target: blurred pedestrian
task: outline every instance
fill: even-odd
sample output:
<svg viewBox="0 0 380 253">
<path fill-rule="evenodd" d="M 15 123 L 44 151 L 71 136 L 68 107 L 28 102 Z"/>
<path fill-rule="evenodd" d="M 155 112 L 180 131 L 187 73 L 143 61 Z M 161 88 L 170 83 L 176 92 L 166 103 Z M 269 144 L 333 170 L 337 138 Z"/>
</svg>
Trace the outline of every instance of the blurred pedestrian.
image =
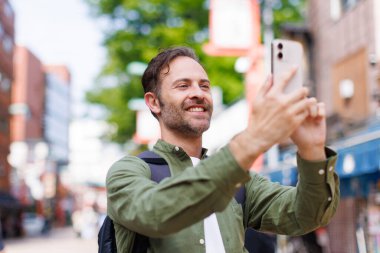
<svg viewBox="0 0 380 253">
<path fill-rule="evenodd" d="M 4 242 L 2 237 L 1 235 L 0 242 L 0 253 L 5 253 L 5 247 Z"/>
<path fill-rule="evenodd" d="M 161 129 L 161 139 L 155 144 L 153 151 L 166 160 L 170 168 L 171 176 L 158 183 L 150 180 L 150 167 L 142 160 L 134 156 L 126 156 L 112 165 L 106 180 L 108 203 L 108 214 L 114 222 L 118 252 L 132 252 L 136 232 L 148 238 L 152 252 L 178 253 L 182 252 L 231 253 L 247 252 L 244 247 L 244 233 L 246 226 L 258 230 L 291 235 L 303 234 L 328 223 L 336 210 L 339 197 L 338 177 L 334 171 L 336 153 L 325 147 L 325 110 L 323 104 L 317 102 L 315 98 L 307 98 L 308 90 L 304 87 L 286 95 L 283 91 L 294 72 L 285 73 L 281 82 L 273 85 L 271 77 L 260 89 L 251 107 L 252 112 L 248 126 L 215 154 L 207 157 L 206 150 L 202 148 L 202 135 L 209 127 L 213 109 L 210 81 L 205 70 L 191 49 L 184 47 L 176 47 L 163 51 L 151 60 L 142 78 L 145 102 L 158 121 Z M 272 146 L 290 137 L 298 148 L 298 161 L 299 181 L 296 187 L 284 186 L 271 182 L 258 174 L 249 175 L 248 171 L 255 159 Z M 233 199 L 236 192 L 241 186 L 245 187 L 246 199 L 244 205 L 240 205 Z M 318 110 L 317 115 L 311 115 L 312 110 Z"/>
<path fill-rule="evenodd" d="M 0 223 L 0 253 L 5 253 L 5 246 L 3 238 L 2 225 L 1 220 Z"/>
</svg>

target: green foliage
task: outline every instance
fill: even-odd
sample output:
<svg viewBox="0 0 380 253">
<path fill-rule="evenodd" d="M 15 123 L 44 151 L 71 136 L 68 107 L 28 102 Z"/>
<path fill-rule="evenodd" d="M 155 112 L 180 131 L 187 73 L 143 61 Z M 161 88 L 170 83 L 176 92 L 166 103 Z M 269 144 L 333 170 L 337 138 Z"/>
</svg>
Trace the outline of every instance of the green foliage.
<svg viewBox="0 0 380 253">
<path fill-rule="evenodd" d="M 304 21 L 304 14 L 306 6 L 306 0 L 272 0 L 273 18 L 273 29 L 276 38 L 281 36 L 280 28 L 281 24 L 288 23 L 299 23 Z M 261 1 L 261 5 L 263 5 L 263 1 Z"/>
<path fill-rule="evenodd" d="M 87 100 L 92 103 L 103 105 L 109 112 L 107 120 L 117 129 L 111 135 L 111 139 L 118 142 L 125 142 L 135 133 L 135 114 L 127 106 L 130 99 L 143 96 L 140 78 L 135 76 L 128 75 L 126 68 L 130 62 L 142 62 L 146 63 L 157 54 L 160 49 L 178 45 L 184 45 L 192 47 L 196 51 L 208 73 L 212 84 L 222 87 L 225 103 L 230 103 L 243 95 L 244 88 L 242 76 L 234 71 L 235 57 L 211 57 L 204 54 L 202 46 L 208 38 L 208 18 L 209 12 L 206 0 L 178 0 L 174 1 L 156 0 L 85 0 L 91 6 L 95 16 L 106 17 L 109 22 L 104 43 L 108 54 L 107 61 L 100 76 L 97 86 L 87 94 Z M 286 8 L 290 8 L 291 14 L 279 11 L 275 13 L 275 22 L 281 22 L 285 19 L 298 19 L 297 9 L 288 2 L 297 2 L 297 0 L 282 1 Z M 102 76 L 110 76 L 114 78 L 113 86 L 106 85 Z"/>
</svg>

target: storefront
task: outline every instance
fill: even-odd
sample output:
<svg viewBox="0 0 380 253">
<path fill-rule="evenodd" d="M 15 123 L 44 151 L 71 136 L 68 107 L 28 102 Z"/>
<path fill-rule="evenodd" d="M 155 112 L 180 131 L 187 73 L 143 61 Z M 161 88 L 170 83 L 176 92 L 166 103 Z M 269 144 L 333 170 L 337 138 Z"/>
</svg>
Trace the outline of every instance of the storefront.
<svg viewBox="0 0 380 253">
<path fill-rule="evenodd" d="M 380 122 L 378 121 L 367 125 L 366 128 L 336 142 L 331 145 L 338 153 L 338 157 L 336 171 L 340 178 L 341 201 L 336 214 L 331 222 L 328 226 L 329 244 L 330 252 L 363 252 L 380 252 Z M 268 171 L 265 175 L 273 181 L 286 185 L 296 185 L 297 181 L 296 159 L 295 150 L 291 150 L 281 154 L 281 163 L 280 168 L 276 170 Z M 339 240 L 332 240 L 339 237 Z"/>
</svg>

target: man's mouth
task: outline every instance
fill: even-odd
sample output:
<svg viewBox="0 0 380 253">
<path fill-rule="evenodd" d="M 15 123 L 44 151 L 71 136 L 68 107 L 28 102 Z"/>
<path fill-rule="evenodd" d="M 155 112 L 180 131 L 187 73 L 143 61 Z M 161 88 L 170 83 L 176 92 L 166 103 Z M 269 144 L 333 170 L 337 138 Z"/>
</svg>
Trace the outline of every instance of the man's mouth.
<svg viewBox="0 0 380 253">
<path fill-rule="evenodd" d="M 201 107 L 192 107 L 188 109 L 188 111 L 193 112 L 204 112 L 205 110 L 205 108 Z"/>
</svg>

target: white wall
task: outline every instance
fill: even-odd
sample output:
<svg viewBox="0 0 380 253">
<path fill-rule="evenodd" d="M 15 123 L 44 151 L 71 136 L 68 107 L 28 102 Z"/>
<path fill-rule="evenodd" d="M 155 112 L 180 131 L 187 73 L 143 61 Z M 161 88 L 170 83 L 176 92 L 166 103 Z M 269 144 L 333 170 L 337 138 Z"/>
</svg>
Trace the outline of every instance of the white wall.
<svg viewBox="0 0 380 253">
<path fill-rule="evenodd" d="M 209 149 L 209 154 L 213 153 L 220 148 L 228 143 L 231 138 L 241 131 L 247 126 L 248 122 L 248 109 L 247 105 L 246 100 L 240 100 L 229 107 L 219 114 L 212 118 L 211 124 L 209 130 L 204 133 L 203 146 Z"/>
</svg>

